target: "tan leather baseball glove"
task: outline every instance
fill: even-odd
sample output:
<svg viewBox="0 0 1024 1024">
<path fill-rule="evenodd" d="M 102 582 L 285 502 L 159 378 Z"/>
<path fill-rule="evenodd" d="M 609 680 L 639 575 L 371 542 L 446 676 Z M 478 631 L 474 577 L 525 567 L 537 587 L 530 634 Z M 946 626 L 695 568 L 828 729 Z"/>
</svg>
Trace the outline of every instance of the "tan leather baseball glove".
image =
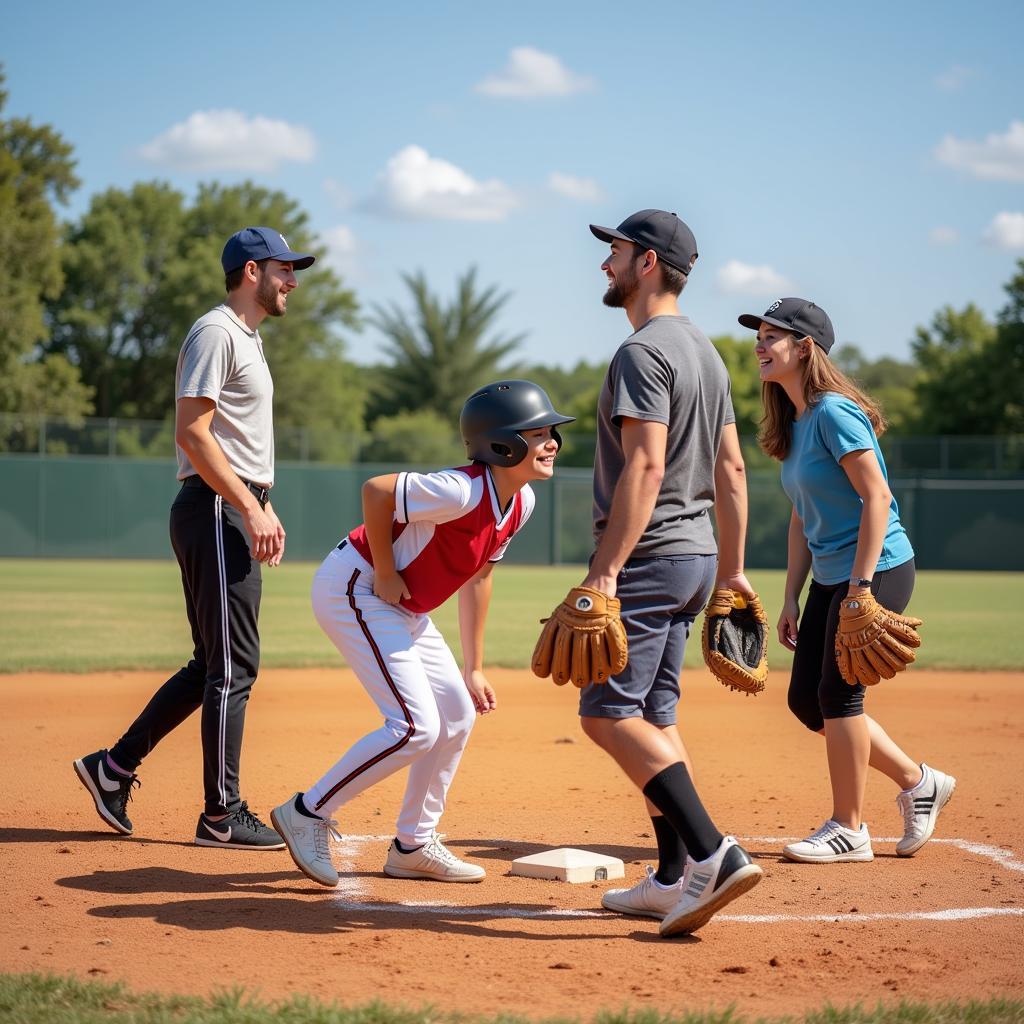
<svg viewBox="0 0 1024 1024">
<path fill-rule="evenodd" d="M 875 685 L 883 678 L 892 678 L 917 659 L 914 650 L 922 643 L 916 628 L 923 624 L 921 619 L 901 615 L 886 609 L 870 594 L 844 597 L 840 605 L 838 626 L 835 641 L 835 653 L 840 674 L 849 685 Z"/>
<path fill-rule="evenodd" d="M 579 688 L 594 683 L 606 683 L 610 677 L 622 672 L 628 661 L 628 647 L 626 634 L 620 618 L 620 601 L 592 588 L 574 587 L 549 618 L 540 620 L 545 624 L 533 653 L 532 670 L 540 679 L 550 676 L 558 686 L 570 681 Z"/>
</svg>

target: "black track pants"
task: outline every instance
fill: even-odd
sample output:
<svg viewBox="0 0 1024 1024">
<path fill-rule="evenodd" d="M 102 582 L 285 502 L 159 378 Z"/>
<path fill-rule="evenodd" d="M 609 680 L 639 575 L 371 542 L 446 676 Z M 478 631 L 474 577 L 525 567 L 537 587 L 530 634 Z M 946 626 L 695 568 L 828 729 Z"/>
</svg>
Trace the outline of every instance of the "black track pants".
<svg viewBox="0 0 1024 1024">
<path fill-rule="evenodd" d="M 130 728 L 110 751 L 111 758 L 123 769 L 134 771 L 145 756 L 168 734 L 201 706 L 202 712 L 201 730 L 204 766 L 205 812 L 213 816 L 231 812 L 239 807 L 239 764 L 246 706 L 259 666 L 258 618 L 262 587 L 260 564 L 251 557 L 240 513 L 207 486 L 184 485 L 171 508 L 170 539 L 180 567 L 187 614 L 195 647 L 191 661 L 163 684 Z"/>
</svg>

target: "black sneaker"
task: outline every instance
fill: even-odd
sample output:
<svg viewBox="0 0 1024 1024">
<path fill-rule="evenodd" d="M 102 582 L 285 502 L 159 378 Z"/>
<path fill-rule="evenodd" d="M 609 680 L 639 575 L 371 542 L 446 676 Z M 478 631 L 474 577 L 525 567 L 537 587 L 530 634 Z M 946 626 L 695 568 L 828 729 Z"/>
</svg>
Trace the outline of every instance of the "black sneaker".
<svg viewBox="0 0 1024 1024">
<path fill-rule="evenodd" d="M 202 846 L 255 850 L 278 850 L 285 849 L 286 844 L 279 834 L 260 820 L 248 807 L 244 801 L 235 812 L 220 820 L 212 821 L 203 813 L 199 817 L 194 844 Z"/>
<path fill-rule="evenodd" d="M 126 776 L 110 768 L 106 761 L 106 749 L 85 756 L 73 762 L 73 766 L 80 781 L 93 797 L 98 814 L 114 830 L 125 835 L 131 835 L 133 831 L 132 823 L 125 813 L 127 803 L 131 798 L 131 789 L 142 784 L 135 774 Z"/>
</svg>

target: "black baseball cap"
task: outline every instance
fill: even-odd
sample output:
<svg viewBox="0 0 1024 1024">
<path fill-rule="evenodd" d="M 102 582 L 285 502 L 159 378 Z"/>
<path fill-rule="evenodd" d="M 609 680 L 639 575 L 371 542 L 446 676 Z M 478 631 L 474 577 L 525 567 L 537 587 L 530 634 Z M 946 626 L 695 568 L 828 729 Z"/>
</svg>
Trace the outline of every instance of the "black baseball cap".
<svg viewBox="0 0 1024 1024">
<path fill-rule="evenodd" d="M 692 231 L 676 214 L 656 209 L 646 209 L 629 216 L 615 229 L 590 224 L 590 230 L 599 240 L 610 243 L 614 239 L 624 240 L 640 246 L 645 250 L 653 250 L 659 258 L 685 275 L 689 273 L 691 265 L 698 255 L 696 242 Z"/>
<path fill-rule="evenodd" d="M 266 227 L 249 227 L 237 232 L 228 239 L 222 253 L 222 266 L 224 273 L 228 274 L 244 265 L 251 260 L 258 262 L 269 258 L 292 263 L 295 270 L 306 269 L 314 263 L 315 256 L 293 252 L 282 234 L 274 229 Z"/>
<path fill-rule="evenodd" d="M 835 338 L 833 326 L 826 312 L 814 303 L 805 299 L 794 297 L 785 297 L 774 301 L 762 315 L 745 314 L 738 317 L 738 322 L 743 326 L 756 331 L 764 323 L 790 331 L 802 337 L 809 336 L 826 354 L 834 344 Z"/>
</svg>

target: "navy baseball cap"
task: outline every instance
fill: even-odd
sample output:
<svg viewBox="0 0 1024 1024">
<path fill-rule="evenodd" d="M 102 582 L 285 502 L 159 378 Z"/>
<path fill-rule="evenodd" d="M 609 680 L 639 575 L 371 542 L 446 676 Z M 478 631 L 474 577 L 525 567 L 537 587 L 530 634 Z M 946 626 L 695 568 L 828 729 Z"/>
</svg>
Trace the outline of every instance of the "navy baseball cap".
<svg viewBox="0 0 1024 1024">
<path fill-rule="evenodd" d="M 628 217 L 615 229 L 590 224 L 590 230 L 599 240 L 610 243 L 614 239 L 629 241 L 645 250 L 653 250 L 659 258 L 687 276 L 698 253 L 695 238 L 689 227 L 674 213 L 647 208 Z"/>
<path fill-rule="evenodd" d="M 833 326 L 826 312 L 811 301 L 795 297 L 786 297 L 774 301 L 762 315 L 745 314 L 738 317 L 738 322 L 743 326 L 756 331 L 764 323 L 790 331 L 802 338 L 808 335 L 824 352 L 828 353 L 835 340 L 835 336 Z"/>
<path fill-rule="evenodd" d="M 224 273 L 228 274 L 241 267 L 251 260 L 257 262 L 268 259 L 274 259 L 284 262 L 291 262 L 295 270 L 306 269 L 314 263 L 315 259 L 314 255 L 300 254 L 292 251 L 283 235 L 274 229 L 266 227 L 248 227 L 232 235 L 226 242 L 221 259 Z"/>
</svg>

